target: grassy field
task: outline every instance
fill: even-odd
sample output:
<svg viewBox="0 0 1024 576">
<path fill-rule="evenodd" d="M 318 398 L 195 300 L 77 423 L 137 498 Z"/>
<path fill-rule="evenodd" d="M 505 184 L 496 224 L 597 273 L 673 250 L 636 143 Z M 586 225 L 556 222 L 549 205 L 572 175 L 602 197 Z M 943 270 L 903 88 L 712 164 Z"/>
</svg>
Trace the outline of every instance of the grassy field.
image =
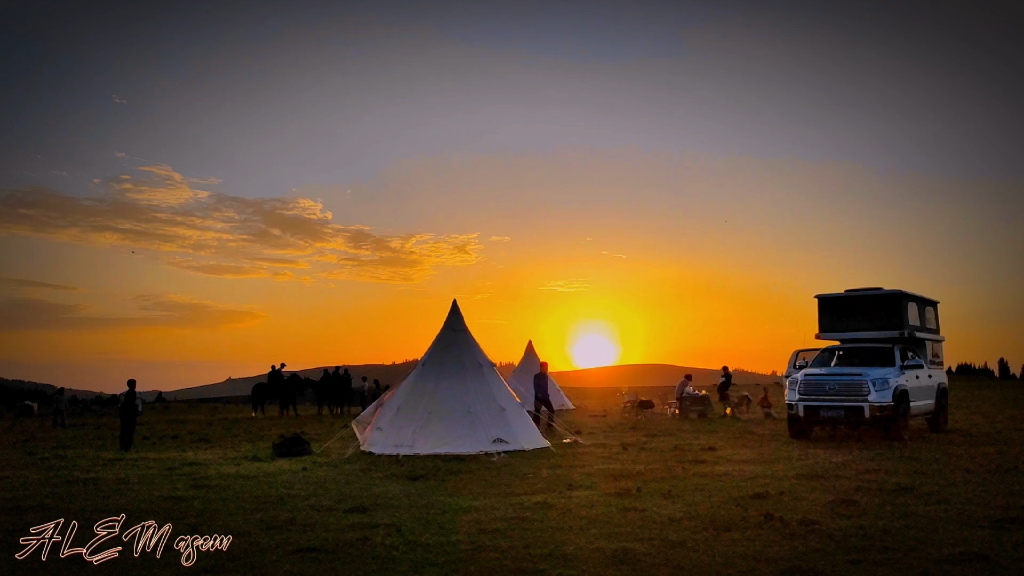
<svg viewBox="0 0 1024 576">
<path fill-rule="evenodd" d="M 231 534 L 229 550 L 201 553 L 190 570 L 196 573 L 669 574 L 897 574 L 1018 573 L 1024 556 L 1024 383 L 954 380 L 951 386 L 950 431 L 933 436 L 922 421 L 913 421 L 910 442 L 894 444 L 874 434 L 818 433 L 809 443 L 788 440 L 784 421 L 767 421 L 752 413 L 747 419 L 670 420 L 663 415 L 639 421 L 619 417 L 614 389 L 568 389 L 579 410 L 563 419 L 586 443 L 564 444 L 552 434 L 554 449 L 496 456 L 379 458 L 357 452 L 346 418 L 317 417 L 308 406 L 301 417 L 252 419 L 245 406 L 206 404 L 147 405 L 136 435 L 136 450 L 126 455 L 117 451 L 117 423 L 112 413 L 75 416 L 67 429 L 53 430 L 46 419 L 16 419 L 5 413 L 0 423 L 0 574 L 177 573 L 186 569 L 169 541 L 161 559 L 124 550 L 118 558 L 96 567 L 76 556 L 60 559 L 54 546 L 47 561 L 13 559 L 30 527 L 58 518 L 79 521 L 78 546 L 92 537 L 92 525 L 100 519 L 125 513 L 125 527 L 147 520 L 173 524 L 172 540 L 182 534 Z M 301 431 L 317 450 L 343 429 L 343 435 L 315 456 L 283 460 L 272 457 L 270 443 L 279 433 Z"/>
</svg>

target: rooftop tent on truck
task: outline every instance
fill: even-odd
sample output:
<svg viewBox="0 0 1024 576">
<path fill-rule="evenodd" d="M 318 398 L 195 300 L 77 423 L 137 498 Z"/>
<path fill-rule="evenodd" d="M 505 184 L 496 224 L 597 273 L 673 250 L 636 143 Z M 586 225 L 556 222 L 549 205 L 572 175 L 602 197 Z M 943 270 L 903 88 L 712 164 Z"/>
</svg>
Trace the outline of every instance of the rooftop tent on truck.
<svg viewBox="0 0 1024 576">
<path fill-rule="evenodd" d="M 869 338 L 914 338 L 941 341 L 938 311 L 938 302 L 920 295 L 900 290 L 888 290 L 881 288 L 849 289 L 841 293 L 820 294 L 814 297 L 818 300 L 818 339 L 842 341 Z"/>
</svg>

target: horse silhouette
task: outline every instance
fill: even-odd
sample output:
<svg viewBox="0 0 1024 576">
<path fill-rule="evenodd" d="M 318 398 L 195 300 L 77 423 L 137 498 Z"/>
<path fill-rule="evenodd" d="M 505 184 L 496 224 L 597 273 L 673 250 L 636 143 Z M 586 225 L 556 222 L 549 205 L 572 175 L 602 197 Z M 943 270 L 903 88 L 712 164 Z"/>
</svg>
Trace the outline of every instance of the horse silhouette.
<svg viewBox="0 0 1024 576">
<path fill-rule="evenodd" d="M 287 377 L 282 385 L 276 386 L 271 386 L 261 381 L 253 385 L 250 394 L 253 416 L 256 416 L 258 412 L 265 416 L 265 405 L 270 400 L 277 400 L 279 407 L 279 416 L 283 416 L 289 412 L 289 407 L 298 417 L 297 398 L 305 392 L 306 389 L 316 382 L 308 378 L 304 378 L 293 372 Z"/>
</svg>

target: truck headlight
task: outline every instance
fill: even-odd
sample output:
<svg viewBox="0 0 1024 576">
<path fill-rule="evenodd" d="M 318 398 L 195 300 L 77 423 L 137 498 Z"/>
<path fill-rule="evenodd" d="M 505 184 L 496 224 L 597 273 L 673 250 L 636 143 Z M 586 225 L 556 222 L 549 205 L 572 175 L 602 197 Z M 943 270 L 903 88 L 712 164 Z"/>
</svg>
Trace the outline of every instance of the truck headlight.
<svg viewBox="0 0 1024 576">
<path fill-rule="evenodd" d="M 796 390 L 798 386 L 800 380 L 796 377 L 791 377 L 787 382 L 787 386 L 788 390 Z"/>
<path fill-rule="evenodd" d="M 888 378 L 880 378 L 878 379 L 872 379 L 871 384 L 874 391 L 879 392 L 887 390 L 892 387 L 892 381 Z"/>
</svg>

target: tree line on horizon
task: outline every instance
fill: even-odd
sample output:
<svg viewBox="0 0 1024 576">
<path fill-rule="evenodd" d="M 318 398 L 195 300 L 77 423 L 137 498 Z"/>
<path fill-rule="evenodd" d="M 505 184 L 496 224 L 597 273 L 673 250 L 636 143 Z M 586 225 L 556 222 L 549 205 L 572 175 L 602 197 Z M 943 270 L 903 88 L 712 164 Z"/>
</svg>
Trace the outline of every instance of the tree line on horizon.
<svg viewBox="0 0 1024 576">
<path fill-rule="evenodd" d="M 947 367 L 947 374 L 962 376 L 978 376 L 1004 380 L 1014 380 L 1018 379 L 1018 375 L 1013 372 L 1009 362 L 1004 357 L 1000 357 L 997 362 L 997 366 L 995 370 L 990 367 L 986 361 L 979 365 L 972 362 L 960 362 L 955 367 L 951 366 Z M 1019 375 L 1020 379 L 1024 379 L 1024 365 L 1022 365 Z"/>
</svg>

